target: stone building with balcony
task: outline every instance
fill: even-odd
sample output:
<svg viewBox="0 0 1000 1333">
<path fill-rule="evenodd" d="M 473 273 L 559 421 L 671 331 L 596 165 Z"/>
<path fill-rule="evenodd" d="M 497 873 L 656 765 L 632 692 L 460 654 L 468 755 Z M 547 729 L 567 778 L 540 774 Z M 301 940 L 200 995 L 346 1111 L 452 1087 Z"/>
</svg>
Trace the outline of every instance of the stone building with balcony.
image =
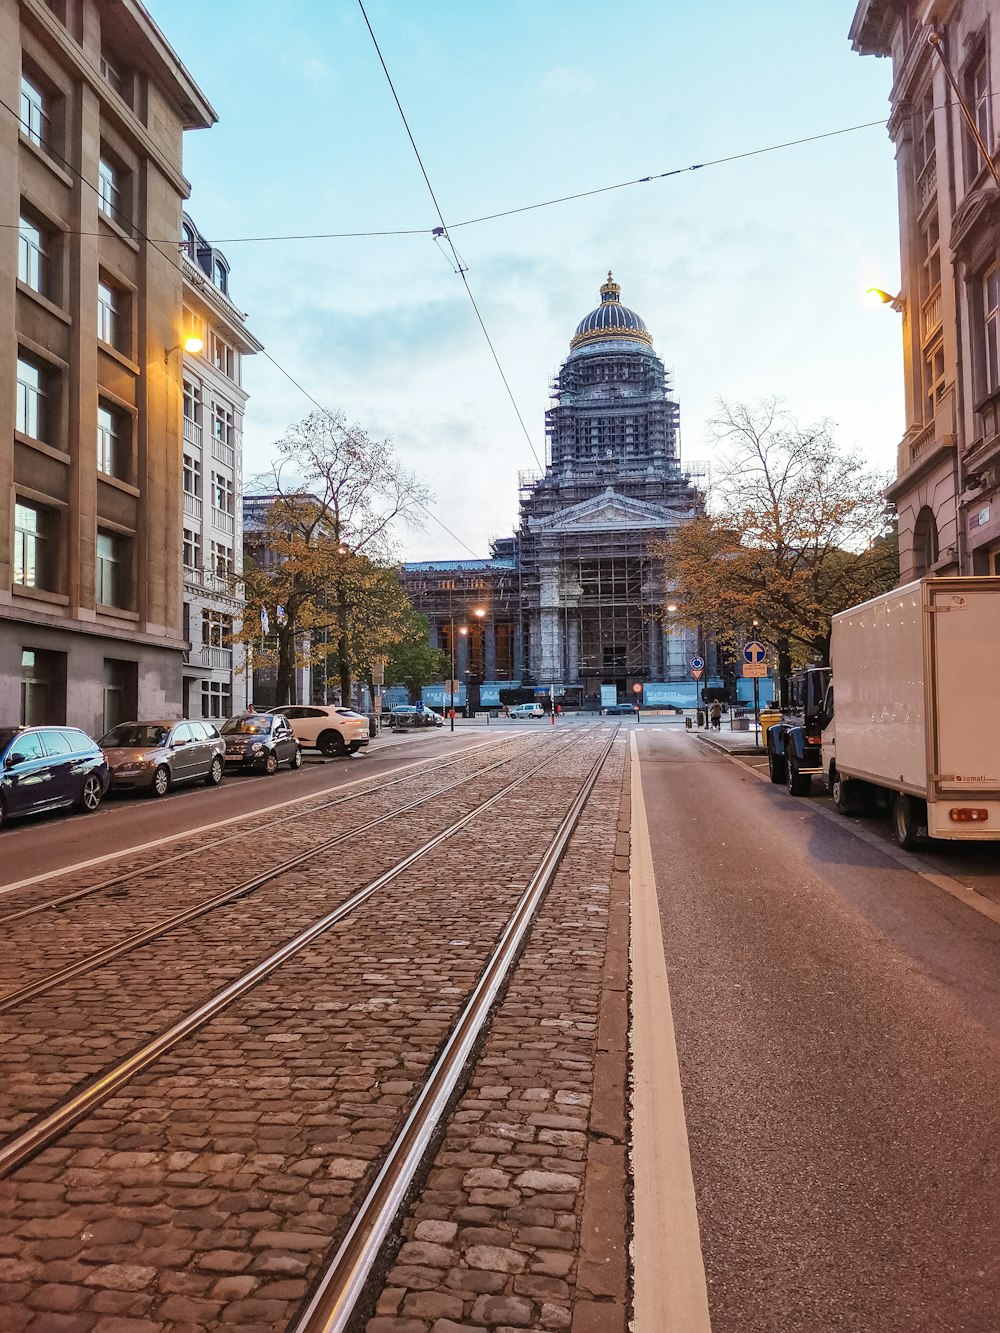
<svg viewBox="0 0 1000 1333">
<path fill-rule="evenodd" d="M 242 437 L 247 394 L 242 385 L 242 359 L 263 349 L 246 327 L 244 315 L 230 297 L 230 269 L 225 256 L 204 237 L 188 213 L 183 214 L 181 256 L 184 275 L 183 339 L 198 339 L 202 350 L 183 352 L 183 388 L 182 541 L 184 637 L 190 645 L 183 658 L 182 705 L 184 717 L 220 719 L 242 709 L 253 698 L 245 644 L 232 644 L 232 634 L 243 613 L 238 584 L 243 558 Z"/>
<path fill-rule="evenodd" d="M 1000 573 L 1000 191 L 994 165 L 997 146 L 997 96 L 1000 91 L 1000 4 L 995 0 L 860 0 L 849 34 L 858 53 L 891 58 L 893 69 L 889 133 L 896 147 L 902 285 L 895 303 L 903 322 L 906 431 L 898 447 L 897 476 L 888 493 L 899 514 L 900 560 L 902 581 L 929 573 Z"/>
<path fill-rule="evenodd" d="M 181 351 L 183 275 L 176 248 L 161 239 L 179 237 L 188 184 L 182 172 L 183 134 L 213 125 L 216 113 L 138 0 L 0 0 L 0 193 L 9 227 L 0 231 L 0 705 L 0 723 L 70 722 L 98 736 L 124 716 L 177 715 L 181 706 L 181 664 L 186 645 L 182 617 L 181 528 Z"/>
</svg>

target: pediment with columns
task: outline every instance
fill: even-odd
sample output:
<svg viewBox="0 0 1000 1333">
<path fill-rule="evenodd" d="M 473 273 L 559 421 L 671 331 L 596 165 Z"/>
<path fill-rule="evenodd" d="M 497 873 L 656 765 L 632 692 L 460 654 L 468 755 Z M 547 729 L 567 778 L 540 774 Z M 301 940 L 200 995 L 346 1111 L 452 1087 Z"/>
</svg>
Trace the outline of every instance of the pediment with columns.
<svg viewBox="0 0 1000 1333">
<path fill-rule="evenodd" d="M 544 517 L 529 518 L 529 529 L 541 536 L 558 533 L 591 532 L 613 529 L 662 529 L 677 526 L 685 521 L 685 516 L 667 507 L 653 504 L 617 493 L 612 487 L 608 487 L 603 493 Z"/>
</svg>

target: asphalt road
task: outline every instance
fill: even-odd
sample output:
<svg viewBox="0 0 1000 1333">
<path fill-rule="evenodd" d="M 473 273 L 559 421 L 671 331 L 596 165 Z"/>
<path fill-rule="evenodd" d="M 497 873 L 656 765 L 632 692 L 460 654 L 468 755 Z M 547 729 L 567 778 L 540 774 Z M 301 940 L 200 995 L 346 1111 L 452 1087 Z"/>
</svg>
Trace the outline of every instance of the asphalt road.
<svg viewBox="0 0 1000 1333">
<path fill-rule="evenodd" d="M 997 1333 L 1000 1318 L 1000 928 L 838 824 L 678 730 L 639 730 L 639 746 L 714 1333 L 825 1333 L 825 1329 L 867 1333 Z"/>
<path fill-rule="evenodd" d="M 276 775 L 228 773 L 218 788 L 206 788 L 202 783 L 182 785 L 158 800 L 138 793 L 109 794 L 95 814 L 58 812 L 9 822 L 0 832 L 0 887 L 31 877 L 222 821 L 264 811 L 278 804 L 310 797 L 355 781 L 378 776 L 407 763 L 447 754 L 517 732 L 513 724 L 506 727 L 459 726 L 453 734 L 447 728 L 401 734 L 385 733 L 356 756 L 326 760 L 313 751 L 304 751 L 305 765 L 296 773 L 283 766 Z"/>
</svg>

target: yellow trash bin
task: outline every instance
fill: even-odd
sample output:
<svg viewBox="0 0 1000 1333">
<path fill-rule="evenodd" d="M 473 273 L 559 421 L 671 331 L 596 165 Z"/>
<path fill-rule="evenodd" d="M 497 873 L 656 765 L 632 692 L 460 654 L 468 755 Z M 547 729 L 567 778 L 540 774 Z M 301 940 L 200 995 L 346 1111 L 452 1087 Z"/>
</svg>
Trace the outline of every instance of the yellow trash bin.
<svg viewBox="0 0 1000 1333">
<path fill-rule="evenodd" d="M 766 748 L 767 740 L 767 733 L 769 728 L 781 720 L 782 715 L 779 709 L 771 705 L 760 711 L 759 717 L 761 736 L 761 745 Z"/>
</svg>

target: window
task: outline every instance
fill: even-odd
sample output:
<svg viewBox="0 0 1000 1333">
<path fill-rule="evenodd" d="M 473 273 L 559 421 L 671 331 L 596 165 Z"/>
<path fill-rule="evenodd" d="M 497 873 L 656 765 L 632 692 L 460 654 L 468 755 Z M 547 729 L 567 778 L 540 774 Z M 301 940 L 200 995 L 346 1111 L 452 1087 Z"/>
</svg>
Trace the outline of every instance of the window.
<svg viewBox="0 0 1000 1333">
<path fill-rule="evenodd" d="M 984 278 L 984 302 L 987 393 L 993 393 L 1000 389 L 1000 267 L 996 267 Z"/>
<path fill-rule="evenodd" d="M 15 505 L 14 582 L 22 586 L 52 590 L 54 586 L 55 565 L 52 534 L 56 530 L 51 510 L 26 500 L 18 500 Z"/>
<path fill-rule="evenodd" d="M 221 612 L 206 609 L 203 613 L 202 624 L 202 645 L 220 648 L 227 648 L 231 646 L 233 618 Z"/>
<path fill-rule="evenodd" d="M 228 269 L 220 260 L 216 259 L 213 264 L 213 281 L 215 286 L 225 295 L 228 291 Z"/>
<path fill-rule="evenodd" d="M 934 418 L 938 404 L 943 394 L 945 369 L 943 344 L 939 338 L 927 351 L 924 356 L 925 422 L 930 423 Z"/>
<path fill-rule="evenodd" d="M 46 417 L 46 374 L 38 364 L 19 355 L 17 366 L 16 430 L 35 439 L 43 439 L 47 424 Z"/>
<path fill-rule="evenodd" d="M 185 221 L 182 225 L 182 238 L 181 247 L 182 251 L 191 261 L 195 261 L 197 240 L 196 235 L 192 227 Z"/>
<path fill-rule="evenodd" d="M 108 83 L 120 96 L 125 97 L 126 81 L 117 57 L 112 57 L 102 51 L 100 58 L 100 68 L 101 74 Z"/>
<path fill-rule="evenodd" d="M 215 509 L 230 515 L 234 515 L 234 485 L 233 480 L 222 475 L 212 472 L 212 502 Z"/>
<path fill-rule="evenodd" d="M 120 224 L 124 221 L 123 204 L 123 172 L 114 164 L 103 156 L 99 160 L 98 205 L 101 212 Z"/>
<path fill-rule="evenodd" d="M 99 531 L 97 537 L 96 600 L 102 606 L 125 607 L 128 595 L 129 545 L 127 539 L 108 532 Z"/>
<path fill-rule="evenodd" d="M 97 455 L 99 472 L 127 481 L 131 473 L 131 451 L 130 447 L 131 423 L 125 413 L 99 398 L 97 421 Z"/>
<path fill-rule="evenodd" d="M 202 341 L 203 345 L 207 345 L 203 319 L 185 306 L 182 313 L 182 320 L 183 332 L 181 341 L 191 338 L 196 338 Z"/>
<path fill-rule="evenodd" d="M 913 545 L 914 575 L 919 578 L 928 573 L 937 562 L 939 557 L 937 525 L 933 511 L 925 505 L 918 514 L 914 530 Z"/>
<path fill-rule="evenodd" d="M 48 111 L 48 99 L 32 81 L 22 74 L 20 93 L 20 118 L 22 131 L 30 141 L 37 146 L 48 147 L 51 143 L 51 123 Z"/>
<path fill-rule="evenodd" d="M 231 688 L 229 682 L 221 682 L 202 680 L 202 713 L 204 717 L 215 718 L 227 718 L 231 713 Z"/>
<path fill-rule="evenodd" d="M 189 569 L 199 568 L 201 563 L 201 534 L 195 530 L 183 528 L 183 565 Z"/>
<path fill-rule="evenodd" d="M 213 573 L 220 578 L 229 578 L 233 572 L 233 549 L 226 544 L 213 541 L 211 545 L 211 568 Z"/>
<path fill-rule="evenodd" d="M 69 737 L 66 733 L 53 729 L 40 733 L 42 742 L 47 755 L 54 757 L 69 756 L 75 751 Z"/>
<path fill-rule="evenodd" d="M 211 338 L 212 344 L 212 360 L 217 369 L 230 378 L 234 378 L 235 360 L 233 349 L 223 340 L 213 333 Z"/>
<path fill-rule="evenodd" d="M 981 48 L 968 70 L 965 91 L 967 104 L 979 134 L 988 152 L 992 150 L 991 102 L 989 88 L 989 72 L 985 49 Z M 970 131 L 966 130 L 966 152 L 968 181 L 972 183 L 986 164 L 981 149 Z"/>
<path fill-rule="evenodd" d="M 213 434 L 215 439 L 230 446 L 233 442 L 234 418 L 232 412 L 224 405 L 216 402 L 213 407 Z"/>
<path fill-rule="evenodd" d="M 105 343 L 118 349 L 122 350 L 122 304 L 121 293 L 102 279 L 98 284 L 98 338 Z"/>
<path fill-rule="evenodd" d="M 47 294 L 49 285 L 48 280 L 48 254 L 45 238 L 41 229 L 33 220 L 21 214 L 19 221 L 18 258 L 18 279 L 33 290 L 41 294 Z"/>
<path fill-rule="evenodd" d="M 183 457 L 183 489 L 184 493 L 198 498 L 201 493 L 201 461 L 186 454 Z"/>
<path fill-rule="evenodd" d="M 195 424 L 199 422 L 201 407 L 201 388 L 186 379 L 183 383 L 183 414 L 185 419 Z"/>
<path fill-rule="evenodd" d="M 21 652 L 20 711 L 20 724 L 27 726 L 50 724 L 66 724 L 66 657 L 64 653 L 39 650 L 27 647 Z"/>
</svg>

